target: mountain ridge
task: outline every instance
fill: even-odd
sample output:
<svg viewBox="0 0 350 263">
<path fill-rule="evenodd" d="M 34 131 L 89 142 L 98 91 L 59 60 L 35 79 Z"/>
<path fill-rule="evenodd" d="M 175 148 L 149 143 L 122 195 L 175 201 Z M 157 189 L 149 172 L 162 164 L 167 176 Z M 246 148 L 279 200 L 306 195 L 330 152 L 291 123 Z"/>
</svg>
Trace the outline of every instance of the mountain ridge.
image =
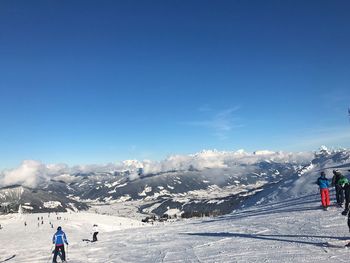
<svg viewBox="0 0 350 263">
<path fill-rule="evenodd" d="M 167 159 L 167 162 L 178 161 L 172 166 L 180 168 L 177 170 L 145 173 L 142 167 L 131 166 L 130 170 L 110 170 L 106 172 L 97 171 L 69 173 L 62 171 L 40 185 L 40 194 L 45 202 L 52 201 L 61 202 L 62 207 L 73 209 L 71 204 L 74 204 L 75 209 L 86 209 L 100 205 L 113 205 L 119 207 L 130 203 L 140 214 L 155 214 L 159 216 L 170 213 L 185 217 L 192 214 L 207 215 L 217 215 L 229 213 L 233 210 L 271 200 L 276 200 L 277 193 L 270 193 L 273 185 L 278 184 L 285 188 L 294 188 L 293 182 L 310 174 L 314 177 L 319 169 L 329 169 L 343 165 L 345 168 L 350 161 L 350 153 L 346 150 L 330 150 L 322 148 L 319 152 L 315 152 L 311 160 L 298 158 L 281 152 L 270 152 L 262 151 L 258 153 L 248 154 L 242 151 L 234 152 L 203 151 L 186 158 L 177 156 Z M 38 212 L 47 211 L 43 203 L 39 204 L 33 192 L 27 191 L 26 199 L 20 200 L 13 198 L 11 204 L 13 213 L 21 205 L 27 207 L 35 200 L 36 204 L 34 208 L 26 212 Z M 209 161 L 217 165 L 210 168 L 203 166 L 195 168 L 189 160 L 193 158 L 203 160 L 202 164 Z M 139 172 L 136 178 L 131 178 L 130 173 Z M 9 202 L 9 197 L 1 199 L 0 194 L 0 202 Z M 37 187 L 31 191 L 39 191 Z M 293 192 L 289 191 L 289 195 L 293 196 Z M 11 189 L 10 186 L 1 189 Z"/>
</svg>

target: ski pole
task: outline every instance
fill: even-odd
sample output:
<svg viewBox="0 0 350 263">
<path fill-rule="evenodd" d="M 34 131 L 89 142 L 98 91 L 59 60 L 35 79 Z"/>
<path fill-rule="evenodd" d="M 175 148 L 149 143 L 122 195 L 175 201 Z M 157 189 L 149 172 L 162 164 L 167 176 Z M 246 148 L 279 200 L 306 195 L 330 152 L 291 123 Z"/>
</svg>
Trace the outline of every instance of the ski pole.
<svg viewBox="0 0 350 263">
<path fill-rule="evenodd" d="M 49 263 L 51 261 L 52 253 L 54 245 L 53 244 L 50 250 L 50 256 L 47 262 Z"/>
<path fill-rule="evenodd" d="M 69 249 L 69 245 L 67 243 L 67 260 L 69 260 L 68 253 Z"/>
</svg>

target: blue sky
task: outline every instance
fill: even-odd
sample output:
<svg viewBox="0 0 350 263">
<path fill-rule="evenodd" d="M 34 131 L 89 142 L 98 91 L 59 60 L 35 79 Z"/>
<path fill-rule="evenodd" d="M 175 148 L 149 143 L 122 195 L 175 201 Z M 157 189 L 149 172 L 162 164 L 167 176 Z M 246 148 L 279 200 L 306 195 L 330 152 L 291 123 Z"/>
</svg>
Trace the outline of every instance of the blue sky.
<svg viewBox="0 0 350 263">
<path fill-rule="evenodd" d="M 262 149 L 294 151 L 316 150 L 320 145 L 350 147 L 350 126 L 347 111 L 350 101 L 350 1 L 342 1 L 115 1 L 23 1 L 5 0 L 0 3 L 0 169 L 17 166 L 22 160 L 32 159 L 50 163 L 64 162 L 70 164 L 102 163 L 128 159 L 164 159 L 167 155 L 193 153 L 202 149 L 236 150 L 241 148 L 251 151 Z"/>
</svg>

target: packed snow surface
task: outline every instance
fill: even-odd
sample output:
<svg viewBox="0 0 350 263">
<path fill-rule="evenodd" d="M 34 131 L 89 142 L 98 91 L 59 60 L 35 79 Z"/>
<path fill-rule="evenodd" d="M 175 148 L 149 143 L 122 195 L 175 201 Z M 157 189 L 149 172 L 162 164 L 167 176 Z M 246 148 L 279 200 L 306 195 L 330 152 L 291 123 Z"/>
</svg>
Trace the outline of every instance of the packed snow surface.
<svg viewBox="0 0 350 263">
<path fill-rule="evenodd" d="M 16 255 L 10 262 L 50 262 L 52 245 L 51 240 L 57 226 L 61 225 L 69 240 L 68 257 L 68 262 L 76 263 L 82 262 L 226 262 L 348 262 L 350 250 L 343 248 L 335 248 L 327 247 L 327 242 L 334 242 L 350 238 L 346 223 L 346 217 L 340 215 L 341 209 L 336 207 L 331 207 L 329 211 L 323 211 L 320 207 L 316 188 L 315 193 L 265 205 L 256 206 L 250 209 L 237 211 L 229 215 L 215 218 L 185 220 L 174 222 L 158 223 L 154 225 L 144 225 L 139 221 L 124 218 L 88 213 L 63 213 L 58 215 L 38 214 L 13 214 L 0 217 L 0 224 L 4 227 L 0 231 L 0 260 Z M 85 243 L 82 239 L 91 237 L 92 224 L 98 224 L 100 230 L 99 241 L 95 243 Z M 40 224 L 42 215 L 44 224 Z M 53 224 L 55 228 L 51 228 L 49 222 Z"/>
</svg>

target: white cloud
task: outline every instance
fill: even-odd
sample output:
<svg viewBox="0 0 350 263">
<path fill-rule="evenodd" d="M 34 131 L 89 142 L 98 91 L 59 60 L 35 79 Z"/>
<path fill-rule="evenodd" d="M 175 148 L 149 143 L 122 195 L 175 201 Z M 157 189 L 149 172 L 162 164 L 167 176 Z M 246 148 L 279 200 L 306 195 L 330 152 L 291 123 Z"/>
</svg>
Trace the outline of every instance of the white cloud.
<svg viewBox="0 0 350 263">
<path fill-rule="evenodd" d="M 32 160 L 26 160 L 17 168 L 12 170 L 8 170 L 4 171 L 0 177 L 0 185 L 5 186 L 16 184 L 19 184 L 30 187 L 34 187 L 42 182 L 47 181 L 49 177 L 48 173 L 49 169 L 45 165 L 40 162 Z"/>
<path fill-rule="evenodd" d="M 214 135 L 220 139 L 227 139 L 229 133 L 235 128 L 239 128 L 244 126 L 238 123 L 238 119 L 233 115 L 240 107 L 235 107 L 233 108 L 226 109 L 218 112 L 213 115 L 205 120 L 194 121 L 184 122 L 183 124 L 194 126 L 203 127 L 208 129 L 212 131 Z M 205 107 L 200 109 L 200 111 L 205 112 L 213 112 L 209 108 Z"/>
<path fill-rule="evenodd" d="M 40 162 L 31 160 L 23 161 L 19 167 L 11 170 L 6 170 L 0 173 L 0 186 L 7 186 L 17 184 L 29 187 L 34 187 L 42 184 L 53 178 L 57 180 L 62 180 L 66 182 L 71 182 L 75 179 L 71 175 L 79 173 L 127 171 L 126 170 L 130 171 L 129 178 L 131 180 L 139 178 L 138 173 L 139 168 L 142 168 L 145 174 L 152 173 L 165 172 L 175 170 L 187 170 L 191 168 L 204 171 L 208 168 L 217 170 L 216 173 L 220 177 L 220 169 L 231 167 L 237 167 L 238 170 L 240 164 L 253 164 L 265 160 L 273 161 L 282 163 L 287 162 L 305 163 L 311 160 L 313 156 L 312 152 L 300 153 L 272 152 L 270 151 L 259 151 L 252 153 L 248 153 L 242 150 L 229 152 L 213 150 L 204 150 L 198 153 L 189 155 L 173 155 L 162 161 L 154 161 L 146 160 L 142 161 L 132 160 L 128 160 L 118 163 L 113 163 L 102 165 L 83 165 L 70 167 L 64 164 L 44 164 Z"/>
</svg>

